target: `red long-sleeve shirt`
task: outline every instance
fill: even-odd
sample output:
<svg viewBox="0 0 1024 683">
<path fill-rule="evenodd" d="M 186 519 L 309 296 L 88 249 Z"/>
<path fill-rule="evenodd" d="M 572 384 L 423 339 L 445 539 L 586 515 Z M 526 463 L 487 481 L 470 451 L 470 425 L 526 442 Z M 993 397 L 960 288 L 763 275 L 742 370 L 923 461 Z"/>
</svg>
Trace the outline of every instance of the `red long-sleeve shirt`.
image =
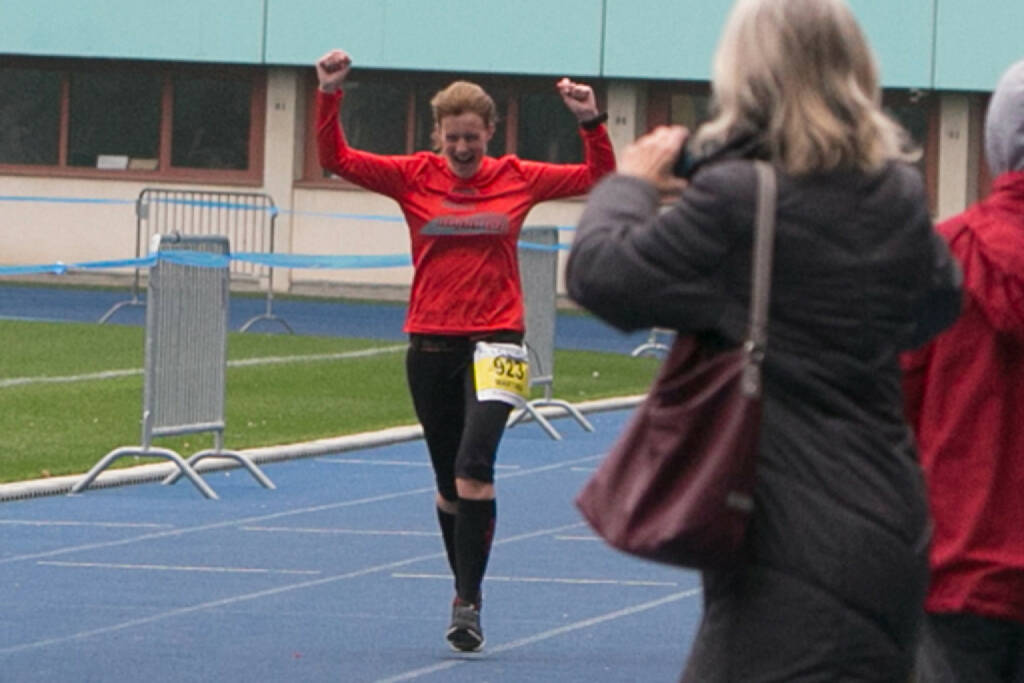
<svg viewBox="0 0 1024 683">
<path fill-rule="evenodd" d="M 585 194 L 601 176 L 615 169 L 614 153 L 604 125 L 588 130 L 580 129 L 585 146 L 585 164 L 555 164 L 523 160 L 511 155 L 498 158 L 484 157 L 476 175 L 464 180 L 452 173 L 444 157 L 430 152 L 392 156 L 376 155 L 349 147 L 337 119 L 343 93 L 328 94 L 318 90 L 316 100 L 319 161 L 326 169 L 358 185 L 397 200 L 408 225 L 415 273 L 404 330 L 411 333 L 465 335 L 501 330 L 524 330 L 524 313 L 517 255 L 517 239 L 528 212 L 538 202 Z"/>
<path fill-rule="evenodd" d="M 925 608 L 934 613 L 961 612 L 1024 622 L 1024 170 L 1000 175 L 990 196 L 963 213 L 937 226 L 963 267 L 965 299 L 961 319 L 930 343 L 903 358 L 907 413 L 917 435 L 935 528 L 930 556 L 932 577 Z"/>
</svg>

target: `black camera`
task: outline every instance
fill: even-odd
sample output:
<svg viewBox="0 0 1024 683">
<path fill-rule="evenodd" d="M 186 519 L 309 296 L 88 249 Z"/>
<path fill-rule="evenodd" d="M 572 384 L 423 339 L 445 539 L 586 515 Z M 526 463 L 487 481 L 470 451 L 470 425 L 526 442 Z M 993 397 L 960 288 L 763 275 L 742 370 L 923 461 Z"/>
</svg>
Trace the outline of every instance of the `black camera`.
<svg viewBox="0 0 1024 683">
<path fill-rule="evenodd" d="M 673 175 L 685 179 L 689 179 L 704 160 L 690 149 L 689 141 L 686 142 L 680 152 L 679 156 L 672 169 Z"/>
<path fill-rule="evenodd" d="M 694 138 L 687 139 L 672 169 L 673 175 L 681 178 L 688 179 L 692 177 L 700 167 L 709 162 L 726 159 L 753 158 L 758 158 L 762 156 L 760 138 L 753 134 L 745 133 L 739 135 L 735 135 L 724 143 L 711 149 L 695 149 L 691 142 Z"/>
</svg>

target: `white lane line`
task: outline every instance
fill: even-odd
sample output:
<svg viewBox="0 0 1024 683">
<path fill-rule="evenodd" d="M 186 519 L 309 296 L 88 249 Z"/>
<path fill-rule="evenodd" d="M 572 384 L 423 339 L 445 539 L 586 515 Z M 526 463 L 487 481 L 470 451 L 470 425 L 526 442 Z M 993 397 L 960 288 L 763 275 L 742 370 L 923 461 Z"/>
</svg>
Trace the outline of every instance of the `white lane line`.
<svg viewBox="0 0 1024 683">
<path fill-rule="evenodd" d="M 335 464 L 373 465 L 384 466 L 427 467 L 432 466 L 428 460 L 416 461 L 381 460 L 361 458 L 348 458 L 320 457 L 315 459 L 320 462 Z M 517 465 L 509 465 L 495 464 L 495 470 L 517 470 L 522 468 Z"/>
<path fill-rule="evenodd" d="M 0 519 L 0 525 L 18 526 L 53 527 L 89 527 L 112 528 L 173 528 L 172 524 L 142 523 L 114 522 L 94 522 L 59 520 L 32 520 Z"/>
<path fill-rule="evenodd" d="M 353 358 L 370 357 L 403 351 L 407 349 L 407 345 L 393 345 L 384 347 L 375 347 L 355 351 L 295 356 L 261 357 L 228 361 L 228 367 L 239 367 L 256 366 L 272 364 L 287 364 L 295 362 L 311 362 L 337 360 Z"/>
<path fill-rule="evenodd" d="M 50 323 L 64 323 L 69 322 L 68 319 L 56 318 L 43 318 L 20 316 L 0 315 L 0 320 L 5 321 L 45 322 Z"/>
<path fill-rule="evenodd" d="M 556 540 L 571 541 L 575 542 L 579 541 L 584 542 L 588 542 L 603 541 L 600 537 L 593 535 L 560 535 L 555 537 Z"/>
<path fill-rule="evenodd" d="M 188 534 L 254 524 L 271 520 L 340 509 L 426 494 L 432 494 L 437 491 L 433 485 L 404 491 L 311 506 L 251 517 L 228 520 L 189 527 L 185 527 L 153 532 L 127 538 L 70 546 L 37 552 L 0 558 L 0 565 L 22 561 L 28 561 L 60 556 L 85 551 L 117 547 L 140 542 L 183 536 Z M 498 475 L 498 478 L 521 477 L 535 472 L 540 473 L 559 467 L 570 467 L 575 464 L 594 460 L 601 456 L 587 456 L 563 462 L 559 465 L 546 465 L 534 469 Z M 581 522 L 565 529 L 583 527 Z"/>
<path fill-rule="evenodd" d="M 642 580 L 596 579 L 582 578 L 532 577 L 495 576 L 488 574 L 485 580 L 489 582 L 522 583 L 544 583 L 578 585 L 602 585 L 625 586 L 654 587 L 678 587 L 678 582 Z M 452 578 L 450 574 L 400 573 L 392 573 L 392 578 L 413 579 L 445 580 L 450 582 Z"/>
<path fill-rule="evenodd" d="M 610 621 L 642 612 L 701 594 L 701 589 L 697 588 L 674 593 L 661 598 L 573 623 L 495 646 L 489 646 L 485 652 L 484 657 L 524 647 L 531 644 Z M 394 683 L 411 680 L 457 667 L 469 662 L 478 660 L 478 658 L 465 658 L 445 661 L 437 664 L 405 672 L 391 677 L 379 679 L 374 683 Z"/>
<path fill-rule="evenodd" d="M 426 467 L 431 467 L 430 462 L 425 460 L 421 461 L 378 460 L 362 458 L 346 458 L 324 457 L 318 457 L 315 461 L 333 464 L 377 465 L 382 466 Z"/>
<path fill-rule="evenodd" d="M 18 377 L 0 380 L 0 388 L 36 384 L 69 383 L 96 380 L 102 380 L 141 375 L 143 371 L 139 369 L 121 369 L 75 375 L 59 376 Z"/>
<path fill-rule="evenodd" d="M 239 525 L 255 523 L 299 515 L 309 514 L 386 501 L 428 493 L 433 493 L 437 490 L 432 485 L 400 492 L 288 510 L 259 516 L 215 522 L 197 526 L 158 531 L 122 539 L 90 543 L 15 556 L 0 558 L 0 565 L 21 561 L 27 561 L 70 554 L 78 552 L 118 547 L 135 543 L 177 537 L 189 534 L 235 527 Z"/>
<path fill-rule="evenodd" d="M 228 367 L 246 367 L 279 364 L 327 361 L 376 356 L 406 350 L 405 344 L 346 352 L 292 356 L 271 356 L 228 361 Z M 98 372 L 73 375 L 20 377 L 0 379 L 0 388 L 38 384 L 71 383 L 142 375 L 143 369 L 117 369 Z"/>
<path fill-rule="evenodd" d="M 299 590 L 324 586 L 341 581 L 377 573 L 388 572 L 421 562 L 445 558 L 444 551 L 416 556 L 388 563 L 366 567 L 341 574 L 324 577 L 196 604 L 122 622 L 66 635 L 38 640 L 0 648 L 0 655 L 8 654 L 37 649 L 135 628 L 172 618 L 214 609 L 228 607 L 245 602 L 279 595 Z M 579 527 L 580 522 L 527 533 L 496 541 L 495 546 L 540 536 L 549 535 Z"/>
<path fill-rule="evenodd" d="M 416 536 L 433 537 L 440 537 L 440 532 L 402 530 L 376 530 L 332 528 L 284 527 L 258 526 L 243 526 L 240 530 L 254 532 L 263 532 L 305 534 L 327 534 L 381 536 L 403 536 L 412 537 Z"/>
<path fill-rule="evenodd" d="M 108 563 L 90 562 L 44 561 L 38 561 L 38 565 L 75 568 L 89 568 L 131 570 L 213 573 L 238 574 L 273 574 L 296 575 L 318 575 L 323 572 L 316 570 L 292 570 L 257 568 L 208 566 L 188 566 L 145 564 Z"/>
</svg>

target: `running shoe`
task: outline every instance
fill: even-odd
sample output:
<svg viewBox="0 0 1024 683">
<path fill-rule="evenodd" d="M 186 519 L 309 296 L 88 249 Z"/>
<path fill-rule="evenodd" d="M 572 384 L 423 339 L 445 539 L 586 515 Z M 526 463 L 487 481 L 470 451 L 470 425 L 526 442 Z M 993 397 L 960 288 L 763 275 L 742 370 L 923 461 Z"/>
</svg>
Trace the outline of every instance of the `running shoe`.
<svg viewBox="0 0 1024 683">
<path fill-rule="evenodd" d="M 459 652 L 478 652 L 483 648 L 485 641 L 480 622 L 480 609 L 473 604 L 461 602 L 457 597 L 453 603 L 451 624 L 446 632 L 446 639 L 453 650 Z"/>
</svg>

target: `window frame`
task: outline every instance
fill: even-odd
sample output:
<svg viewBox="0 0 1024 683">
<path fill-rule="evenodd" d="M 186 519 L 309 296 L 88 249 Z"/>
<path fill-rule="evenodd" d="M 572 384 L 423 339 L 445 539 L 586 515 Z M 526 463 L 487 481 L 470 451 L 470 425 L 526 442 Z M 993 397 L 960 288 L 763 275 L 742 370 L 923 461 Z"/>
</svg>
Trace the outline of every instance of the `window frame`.
<svg viewBox="0 0 1024 683">
<path fill-rule="evenodd" d="M 505 125 L 505 154 L 515 154 L 518 146 L 519 100 L 523 94 L 543 92 L 548 88 L 554 93 L 558 78 L 550 76 L 511 76 L 490 73 L 456 74 L 448 72 L 418 72 L 383 70 L 365 70 L 351 76 L 352 80 L 379 79 L 406 87 L 405 154 L 412 154 L 422 150 L 415 150 L 416 126 L 421 113 L 417 111 L 416 100 L 424 92 L 435 93 L 453 81 L 463 79 L 477 83 L 492 95 L 501 90 L 507 101 L 506 111 L 498 111 L 499 120 Z M 307 108 L 302 175 L 295 185 L 307 188 L 362 189 L 344 178 L 326 178 L 322 176 L 317 154 L 315 97 L 318 84 L 315 74 L 310 74 L 306 81 L 304 91 L 309 104 Z M 599 110 L 604 111 L 603 106 L 607 96 L 603 80 L 596 78 L 587 78 L 582 80 L 594 88 Z"/>
<path fill-rule="evenodd" d="M 973 128 L 978 132 L 978 151 L 979 157 L 977 182 L 978 200 L 985 198 L 990 194 L 995 180 L 990 169 L 986 151 L 985 123 L 987 119 L 988 111 L 994 92 L 980 92 L 972 99 L 971 110 L 975 124 Z"/>
<path fill-rule="evenodd" d="M 25 58 L 15 58 L 6 63 L 4 67 L 55 72 L 61 76 L 57 164 L 13 164 L 0 162 L 0 175 L 143 181 L 170 181 L 186 183 L 261 186 L 263 180 L 266 108 L 266 75 L 264 70 L 255 67 L 215 64 L 176 64 L 122 60 L 84 60 Z M 70 140 L 71 80 L 72 73 L 99 73 L 127 70 L 148 72 L 160 80 L 160 123 L 158 137 L 158 164 L 155 170 L 131 169 L 120 170 L 68 165 L 68 156 Z M 173 80 L 184 75 L 221 78 L 225 77 L 248 79 L 251 84 L 248 154 L 249 169 L 212 169 L 172 166 L 173 97 Z"/>
<path fill-rule="evenodd" d="M 924 140 L 919 142 L 924 158 L 924 179 L 930 210 L 933 216 L 937 209 L 940 130 L 940 110 L 935 92 L 912 89 L 884 89 L 883 94 L 883 104 L 890 105 L 907 103 L 915 105 L 925 101 L 927 109 L 927 133 Z M 656 126 L 668 125 L 670 113 L 669 109 L 672 95 L 710 95 L 710 83 L 702 81 L 659 81 L 648 84 L 646 121 L 648 130 L 653 130 Z"/>
<path fill-rule="evenodd" d="M 923 140 L 917 142 L 924 159 L 923 178 L 931 216 L 935 216 L 938 210 L 938 187 L 941 115 L 937 92 L 917 89 L 883 89 L 883 106 L 905 103 L 917 105 L 925 101 L 927 109 L 926 113 L 927 131 Z"/>
</svg>

